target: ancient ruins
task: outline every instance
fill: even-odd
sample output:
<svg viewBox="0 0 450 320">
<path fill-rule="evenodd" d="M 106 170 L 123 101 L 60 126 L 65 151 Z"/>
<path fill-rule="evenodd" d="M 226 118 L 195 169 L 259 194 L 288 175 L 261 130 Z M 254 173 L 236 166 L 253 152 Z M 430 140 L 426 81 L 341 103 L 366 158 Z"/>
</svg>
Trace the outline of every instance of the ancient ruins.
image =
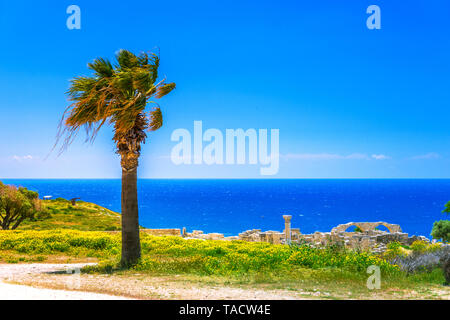
<svg viewBox="0 0 450 320">
<path fill-rule="evenodd" d="M 291 222 L 292 216 L 288 215 L 283 215 L 285 227 L 282 232 L 276 231 L 262 231 L 259 229 L 248 230 L 239 234 L 238 236 L 232 236 L 226 237 L 222 234 L 218 233 L 212 233 L 206 234 L 199 230 L 195 230 L 187 233 L 186 228 L 181 229 L 142 229 L 143 232 L 158 236 L 178 236 L 188 239 L 217 240 L 239 240 L 253 242 L 267 242 L 273 244 L 299 244 L 306 243 L 316 247 L 322 247 L 333 244 L 341 245 L 351 249 L 369 250 L 375 253 L 385 252 L 387 243 L 395 241 L 405 245 L 411 245 L 414 241 L 419 240 L 429 242 L 429 239 L 423 236 L 410 236 L 406 233 L 404 233 L 399 225 L 385 222 L 351 222 L 334 227 L 330 232 L 316 232 L 312 234 L 302 234 L 299 228 L 291 228 Z M 379 226 L 384 226 L 388 231 L 378 229 Z M 355 230 L 349 231 L 354 226 Z"/>
<path fill-rule="evenodd" d="M 195 230 L 189 234 L 184 227 L 181 236 L 187 239 L 222 240 L 240 240 L 252 242 L 266 242 L 276 244 L 307 243 L 315 247 L 322 247 L 332 244 L 339 244 L 351 249 L 369 250 L 376 253 L 380 253 L 386 251 L 386 245 L 390 242 L 396 241 L 406 245 L 411 245 L 414 241 L 419 240 L 429 242 L 429 239 L 423 236 L 410 236 L 406 233 L 404 233 L 399 225 L 385 222 L 351 222 L 339 225 L 334 228 L 329 232 L 316 232 L 312 234 L 302 234 L 299 228 L 291 228 L 291 222 L 292 216 L 284 214 L 285 228 L 283 232 L 275 231 L 267 231 L 263 232 L 259 229 L 249 230 L 241 233 L 237 236 L 226 237 L 222 234 L 218 233 L 214 233 L 204 234 L 203 231 Z M 378 230 L 379 225 L 386 227 L 388 231 Z M 352 226 L 356 228 L 352 231 L 348 231 Z"/>
</svg>

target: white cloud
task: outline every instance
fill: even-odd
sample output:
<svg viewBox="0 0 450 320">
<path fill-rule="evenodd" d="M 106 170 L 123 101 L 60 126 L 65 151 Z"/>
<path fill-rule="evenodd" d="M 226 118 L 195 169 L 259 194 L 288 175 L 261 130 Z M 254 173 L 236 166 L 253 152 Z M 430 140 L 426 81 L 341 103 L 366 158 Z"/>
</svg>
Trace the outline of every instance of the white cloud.
<svg viewBox="0 0 450 320">
<path fill-rule="evenodd" d="M 355 153 L 354 153 L 355 154 L 351 154 L 345 157 L 345 159 L 355 159 L 366 160 L 370 158 L 365 154 Z"/>
<path fill-rule="evenodd" d="M 30 160 L 33 160 L 33 156 L 29 155 L 24 156 L 20 156 L 15 155 L 11 157 L 13 158 L 12 159 L 19 162 Z"/>
<path fill-rule="evenodd" d="M 371 157 L 376 160 L 385 160 L 390 159 L 392 158 L 383 154 L 373 154 Z"/>
<path fill-rule="evenodd" d="M 438 153 L 431 152 L 426 154 L 420 155 L 419 155 L 411 157 L 411 159 L 416 160 L 421 160 L 426 159 L 424 160 L 433 159 L 437 159 L 441 157 Z"/>
</svg>

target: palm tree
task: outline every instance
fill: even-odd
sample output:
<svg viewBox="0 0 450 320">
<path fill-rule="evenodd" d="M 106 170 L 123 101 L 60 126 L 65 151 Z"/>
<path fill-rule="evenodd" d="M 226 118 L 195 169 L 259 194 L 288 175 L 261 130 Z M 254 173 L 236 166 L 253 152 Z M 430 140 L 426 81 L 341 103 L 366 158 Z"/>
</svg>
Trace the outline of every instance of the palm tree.
<svg viewBox="0 0 450 320">
<path fill-rule="evenodd" d="M 87 140 L 94 140 L 100 128 L 106 123 L 114 126 L 114 141 L 121 159 L 122 175 L 122 192 L 121 196 L 122 216 L 122 255 L 121 264 L 126 267 L 136 263 L 141 255 L 138 215 L 137 180 L 137 170 L 141 147 L 146 138 L 146 130 L 153 131 L 159 129 L 162 125 L 162 114 L 158 105 L 152 98 L 158 99 L 170 93 L 175 87 L 175 83 L 166 83 L 164 79 L 158 82 L 159 56 L 153 53 L 142 53 L 137 56 L 126 50 L 120 50 L 116 55 L 117 63 L 113 66 L 107 59 L 99 58 L 88 64 L 88 68 L 95 73 L 88 77 L 83 76 L 72 79 L 70 88 L 67 93 L 71 102 L 64 114 L 61 122 L 58 137 L 65 135 L 65 139 L 62 146 L 63 151 L 73 140 L 80 128 L 85 128 L 87 135 Z M 146 110 L 147 104 L 155 105 L 150 111 Z"/>
</svg>

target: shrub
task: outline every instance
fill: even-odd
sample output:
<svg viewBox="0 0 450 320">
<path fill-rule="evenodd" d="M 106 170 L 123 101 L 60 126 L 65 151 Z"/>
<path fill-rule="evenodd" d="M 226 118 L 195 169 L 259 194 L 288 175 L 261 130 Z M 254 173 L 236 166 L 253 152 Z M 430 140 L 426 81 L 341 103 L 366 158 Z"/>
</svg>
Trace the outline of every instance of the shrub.
<svg viewBox="0 0 450 320">
<path fill-rule="evenodd" d="M 396 241 L 392 241 L 394 242 L 389 242 L 387 245 L 387 249 L 392 250 L 396 250 L 401 248 L 401 243 L 400 243 Z"/>
<path fill-rule="evenodd" d="M 435 246 L 430 250 L 417 251 L 412 254 L 405 256 L 398 256 L 394 258 L 391 262 L 399 266 L 401 270 L 402 270 L 408 273 L 414 273 L 422 271 L 427 271 L 429 272 L 436 268 L 440 267 L 442 264 L 441 259 L 449 255 L 450 253 L 450 247 L 446 246 Z"/>
<path fill-rule="evenodd" d="M 442 220 L 434 222 L 431 234 L 434 239 L 441 240 L 445 243 L 446 243 L 450 242 L 450 221 L 448 220 Z M 442 212 L 448 215 L 450 212 L 450 202 L 446 203 L 445 208 Z"/>
<path fill-rule="evenodd" d="M 17 189 L 15 186 L 0 184 L 0 228 L 4 230 L 15 229 L 26 219 L 34 219 L 35 214 L 41 211 L 41 203 L 38 196 L 38 193 L 21 187 Z"/>
<path fill-rule="evenodd" d="M 384 253 L 383 256 L 385 260 L 391 261 L 396 258 L 399 257 L 405 256 L 406 255 L 406 251 L 401 244 L 401 243 L 394 241 L 387 244 L 387 249 Z"/>
<path fill-rule="evenodd" d="M 440 243 L 436 243 L 432 244 L 428 244 L 427 247 L 426 251 L 430 252 L 434 252 L 440 250 L 442 248 L 442 244 Z"/>
<path fill-rule="evenodd" d="M 434 239 L 441 240 L 446 243 L 450 242 L 450 221 L 448 220 L 442 220 L 434 222 L 431 234 Z"/>
<path fill-rule="evenodd" d="M 423 253 L 427 251 L 428 245 L 425 241 L 424 241 L 417 240 L 413 242 L 410 247 L 413 252 L 416 253 Z"/>
</svg>

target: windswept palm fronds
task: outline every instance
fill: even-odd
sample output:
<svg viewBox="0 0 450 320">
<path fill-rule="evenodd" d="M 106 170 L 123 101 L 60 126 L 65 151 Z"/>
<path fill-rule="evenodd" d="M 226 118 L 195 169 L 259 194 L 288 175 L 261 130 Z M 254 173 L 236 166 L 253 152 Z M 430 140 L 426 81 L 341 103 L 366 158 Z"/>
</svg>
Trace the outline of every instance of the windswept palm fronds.
<svg viewBox="0 0 450 320">
<path fill-rule="evenodd" d="M 139 123 L 139 130 L 155 130 L 162 126 L 162 113 L 158 106 L 147 114 L 145 111 L 147 104 L 157 104 L 151 98 L 159 99 L 171 92 L 176 87 L 175 83 L 166 83 L 164 79 L 157 83 L 159 62 L 159 56 L 154 53 L 142 53 L 137 56 L 126 50 L 120 50 L 116 56 L 116 64 L 112 64 L 108 59 L 98 58 L 88 64 L 88 68 L 93 71 L 93 76 L 74 77 L 71 81 L 71 85 L 67 93 L 71 102 L 64 114 L 59 128 L 58 139 L 64 137 L 64 141 L 61 147 L 61 152 L 68 147 L 81 128 L 85 128 L 87 141 L 93 141 L 97 135 L 100 128 L 105 124 L 113 124 L 116 137 L 127 135 Z"/>
</svg>

